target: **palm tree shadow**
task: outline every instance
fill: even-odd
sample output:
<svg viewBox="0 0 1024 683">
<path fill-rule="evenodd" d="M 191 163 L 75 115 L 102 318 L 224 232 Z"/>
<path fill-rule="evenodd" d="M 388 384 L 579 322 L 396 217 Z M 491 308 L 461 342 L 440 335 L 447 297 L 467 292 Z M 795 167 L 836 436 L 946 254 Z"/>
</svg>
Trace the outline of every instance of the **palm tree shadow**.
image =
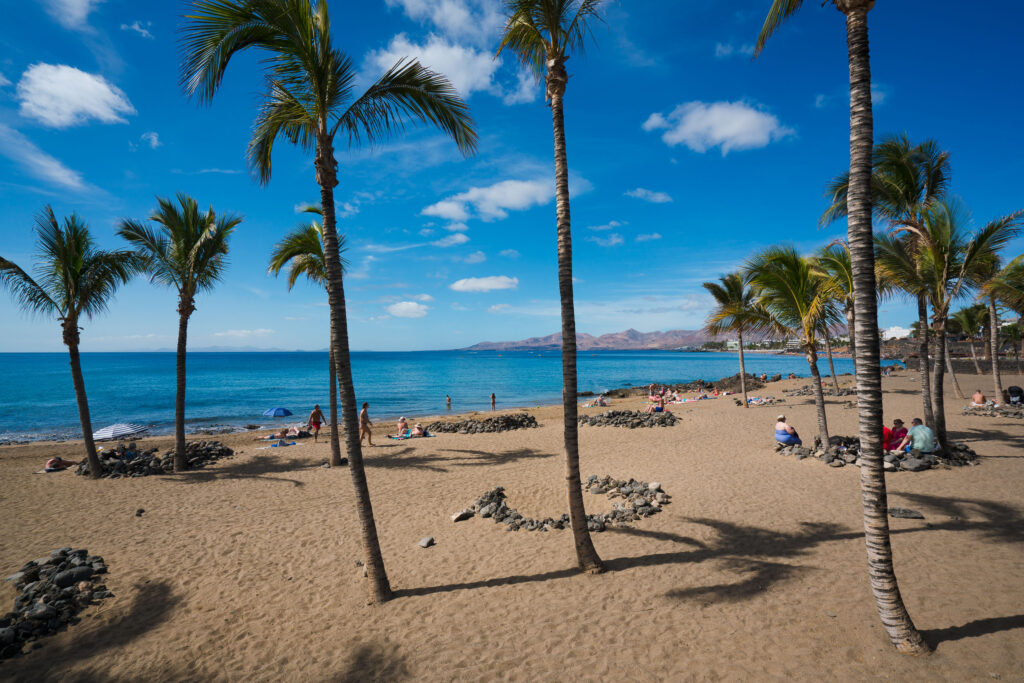
<svg viewBox="0 0 1024 683">
<path fill-rule="evenodd" d="M 396 645 L 389 643 L 383 645 L 374 643 L 361 645 L 356 649 L 346 670 L 338 675 L 327 679 L 341 683 L 354 683 L 366 681 L 397 681 L 410 678 L 411 674 L 405 656 L 401 653 Z"/>
<path fill-rule="evenodd" d="M 165 476 L 179 483 L 195 484 L 218 480 L 263 479 L 269 481 L 289 482 L 298 487 L 304 486 L 304 482 L 294 479 L 270 476 L 276 474 L 320 467 L 320 463 L 315 463 L 296 457 L 284 460 L 268 457 L 256 457 L 243 460 L 237 460 L 215 465 L 211 467 L 170 474 Z"/>
<path fill-rule="evenodd" d="M 989 425 L 988 427 L 978 428 L 971 427 L 967 430 L 961 431 L 950 431 L 948 435 L 949 441 L 966 441 L 973 442 L 987 440 L 995 440 L 1007 443 L 1018 448 L 1024 448 L 1024 437 L 1019 434 L 1012 434 L 1004 430 L 996 429 Z M 981 453 L 981 457 L 988 458 L 1009 458 L 1018 459 L 1024 457 L 1024 455 L 1012 456 L 988 456 Z"/>
<path fill-rule="evenodd" d="M 668 597 L 683 600 L 693 600 L 709 604 L 713 602 L 741 602 L 761 595 L 772 585 L 789 579 L 810 568 L 804 566 L 773 562 L 768 562 L 745 559 L 729 559 L 724 561 L 724 567 L 746 578 L 738 582 L 671 590 L 664 595 Z"/>
<path fill-rule="evenodd" d="M 379 467 L 385 469 L 423 469 L 438 472 L 449 472 L 448 467 L 459 467 L 482 466 L 511 463 L 519 461 L 555 457 L 554 454 L 541 452 L 530 448 L 523 448 L 501 452 L 491 452 L 475 450 L 447 449 L 437 453 L 409 454 L 415 453 L 415 449 L 408 447 L 401 450 L 367 459 L 363 463 L 369 467 Z M 446 457 L 440 453 L 465 454 L 462 456 Z"/>
<path fill-rule="evenodd" d="M 169 620 L 174 607 L 180 602 L 180 597 L 174 595 L 168 581 L 136 583 L 136 594 L 131 604 L 122 614 L 108 623 L 90 629 L 87 620 L 69 627 L 75 638 L 68 644 L 56 648 L 44 640 L 38 662 L 32 662 L 32 670 L 25 670 L 20 673 L 31 674 L 25 680 L 59 680 L 77 683 L 89 683 L 111 680 L 105 669 L 101 655 L 106 651 L 120 649 Z M 69 673 L 66 669 L 80 660 L 97 661 L 85 669 Z M 167 672 L 159 672 L 161 678 L 167 678 Z"/>
<path fill-rule="evenodd" d="M 950 517 L 950 521 L 932 525 L 931 529 L 960 530 L 969 530 L 978 531 L 987 540 L 1000 543 L 1024 543 L 1024 518 L 1020 510 L 1009 505 L 992 501 L 935 496 L 930 494 L 890 491 L 889 495 L 902 498 L 935 514 Z M 968 516 L 982 516 L 983 521 L 969 521 Z"/>
<path fill-rule="evenodd" d="M 928 644 L 934 649 L 941 643 L 982 636 L 1005 631 L 1024 628 L 1024 613 L 1012 616 L 978 619 L 959 626 L 953 626 L 942 629 L 925 630 L 921 632 Z"/>
</svg>

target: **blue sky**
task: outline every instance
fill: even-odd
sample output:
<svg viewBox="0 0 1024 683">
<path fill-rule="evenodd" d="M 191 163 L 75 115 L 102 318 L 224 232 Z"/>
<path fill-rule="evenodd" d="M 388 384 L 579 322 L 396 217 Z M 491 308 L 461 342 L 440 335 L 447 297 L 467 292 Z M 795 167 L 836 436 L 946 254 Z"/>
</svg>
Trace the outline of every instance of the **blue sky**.
<svg viewBox="0 0 1024 683">
<path fill-rule="evenodd" d="M 771 42 L 756 63 L 749 55 L 769 0 L 658 2 L 608 2 L 585 55 L 572 56 L 565 108 L 571 181 L 578 331 L 599 334 L 633 327 L 644 331 L 700 327 L 710 305 L 699 284 L 733 269 L 759 247 L 785 241 L 809 251 L 845 233 L 845 225 L 818 229 L 824 183 L 848 164 L 847 58 L 843 17 L 811 1 Z M 266 276 L 267 257 L 275 242 L 302 219 L 295 207 L 318 199 L 311 159 L 283 141 L 276 147 L 272 182 L 261 188 L 246 169 L 244 155 L 262 84 L 257 54 L 235 59 L 212 106 L 189 102 L 177 85 L 183 3 L 116 0 L 44 0 L 7 6 L 0 39 L 0 254 L 26 267 L 33 262 L 33 218 L 46 203 L 59 215 L 79 212 L 104 248 L 121 247 L 115 232 L 121 218 L 146 218 L 159 197 L 185 191 L 205 206 L 246 217 L 232 239 L 230 268 L 215 292 L 201 295 L 190 325 L 190 345 L 301 349 L 325 348 L 327 336 L 325 294 L 301 282 L 289 293 L 285 281 Z M 351 271 L 346 281 L 352 349 L 392 350 L 449 348 L 553 333 L 559 329 L 554 219 L 551 120 L 541 91 L 508 56 L 492 59 L 503 18 L 498 0 L 382 0 L 363 3 L 330 2 L 335 43 L 353 59 L 366 83 L 400 58 L 411 55 L 448 76 L 468 101 L 480 136 L 479 153 L 466 160 L 436 131 L 419 129 L 374 148 L 340 152 L 339 229 L 347 235 Z M 994 12 L 964 12 L 963 3 L 881 0 L 870 14 L 876 136 L 906 131 L 914 141 L 932 137 L 952 153 L 953 187 L 980 223 L 1024 206 L 1019 188 L 1024 141 L 1018 29 L 1024 10 L 1007 0 Z M 83 351 L 145 350 L 175 346 L 175 294 L 140 279 L 120 291 L 109 313 L 84 324 Z M 27 318 L 0 294 L 0 351 L 62 351 L 56 321 Z M 905 303 L 889 302 L 882 306 L 882 325 L 909 325 L 914 313 Z"/>
</svg>

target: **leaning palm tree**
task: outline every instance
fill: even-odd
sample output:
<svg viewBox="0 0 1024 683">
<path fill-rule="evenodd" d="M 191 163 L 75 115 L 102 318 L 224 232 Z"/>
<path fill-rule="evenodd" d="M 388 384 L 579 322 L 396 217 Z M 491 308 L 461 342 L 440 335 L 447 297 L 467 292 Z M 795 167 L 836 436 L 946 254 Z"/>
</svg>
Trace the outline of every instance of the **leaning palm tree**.
<svg viewBox="0 0 1024 683">
<path fill-rule="evenodd" d="M 964 335 L 968 342 L 971 355 L 975 370 L 977 375 L 981 375 L 982 371 L 978 359 L 975 346 L 975 339 L 980 333 L 983 324 L 981 315 L 982 311 L 976 306 L 970 306 L 957 311 L 949 316 L 949 322 L 951 323 L 955 320 L 960 334 Z"/>
<path fill-rule="evenodd" d="M 315 220 L 298 225 L 275 246 L 271 254 L 268 272 L 277 276 L 285 266 L 289 266 L 288 279 L 288 287 L 289 291 L 293 288 L 299 277 L 305 276 L 310 282 L 326 289 L 327 273 L 324 257 L 322 222 Z M 329 376 L 331 467 L 340 467 L 342 463 L 337 415 L 337 376 L 332 347 L 329 351 Z M 322 216 L 321 208 L 314 206 L 306 206 L 302 211 Z M 345 239 L 343 235 L 338 235 L 339 254 L 345 251 Z M 343 274 L 347 264 L 345 260 L 341 259 Z"/>
<path fill-rule="evenodd" d="M 796 336 L 804 350 L 813 381 L 819 436 L 822 448 L 829 448 L 829 437 L 824 398 L 818 362 L 817 349 L 822 331 L 825 327 L 838 321 L 838 314 L 828 281 L 814 267 L 811 259 L 801 257 L 793 247 L 776 246 L 767 248 L 755 255 L 745 265 L 746 275 L 755 294 L 757 303 L 766 313 L 772 324 L 766 330 L 770 336 Z"/>
<path fill-rule="evenodd" d="M 12 261 L 0 257 L 0 285 L 9 290 L 21 309 L 33 314 L 54 315 L 61 323 L 63 342 L 68 348 L 72 379 L 90 473 L 93 478 L 101 477 L 102 469 L 96 450 L 79 354 L 80 332 L 79 322 L 83 316 L 91 318 L 105 311 L 119 286 L 126 283 L 138 270 L 138 257 L 130 251 L 105 251 L 97 249 L 87 226 L 75 213 L 64 219 L 62 228 L 50 206 L 46 206 L 36 219 L 39 262 L 35 269 L 35 279 Z"/>
<path fill-rule="evenodd" d="M 849 340 L 849 351 L 856 373 L 856 340 L 854 320 L 855 316 L 854 307 L 853 272 L 849 249 L 845 240 L 836 240 L 818 250 L 812 257 L 812 263 L 819 272 L 828 279 L 828 284 L 832 292 L 832 296 L 841 306 L 846 320 Z"/>
<path fill-rule="evenodd" d="M 194 198 L 179 192 L 176 204 L 168 198 L 157 197 L 158 207 L 148 218 L 158 227 L 153 228 L 143 222 L 129 219 L 122 219 L 118 234 L 135 247 L 153 283 L 174 288 L 178 293 L 178 310 L 179 317 L 176 367 L 177 379 L 175 409 L 175 445 L 174 467 L 177 472 L 188 468 L 185 433 L 186 360 L 188 322 L 196 307 L 195 302 L 198 292 L 210 291 L 221 278 L 227 264 L 228 240 L 235 227 L 242 221 L 241 217 L 230 215 L 217 217 L 212 207 L 203 213 Z"/>
<path fill-rule="evenodd" d="M 720 278 L 718 282 L 705 282 L 701 284 L 715 300 L 715 307 L 709 315 L 705 329 L 712 337 L 728 333 L 737 333 L 739 348 L 740 382 L 744 408 L 748 407 L 747 396 L 743 338 L 745 332 L 766 330 L 770 325 L 767 312 L 757 304 L 754 293 L 741 273 L 731 273 Z"/>
<path fill-rule="evenodd" d="M 497 54 L 508 47 L 538 79 L 544 77 L 546 98 L 551 108 L 554 142 L 556 214 L 556 229 L 558 249 L 558 278 L 561 303 L 564 443 L 566 455 L 566 475 L 570 520 L 578 563 L 582 570 L 593 573 L 605 570 L 589 535 L 580 479 L 577 410 L 576 334 L 572 277 L 572 253 L 568 171 L 563 110 L 563 99 L 569 77 L 565 65 L 572 51 L 581 51 L 589 29 L 588 22 L 600 19 L 597 10 L 601 0 L 505 0 L 507 21 Z"/>
<path fill-rule="evenodd" d="M 205 103 L 212 101 L 232 57 L 252 47 L 264 54 L 263 66 L 267 90 L 249 146 L 248 160 L 261 185 L 270 181 L 272 150 L 280 136 L 312 153 L 323 214 L 323 239 L 331 328 L 331 344 L 337 369 L 347 455 L 353 484 L 371 600 L 381 602 L 393 596 L 383 563 L 362 459 L 349 348 L 346 308 L 336 224 L 334 189 L 339 183 L 335 147 L 338 133 L 351 145 L 378 143 L 402 132 L 409 123 L 428 124 L 446 132 L 465 155 L 474 152 L 477 138 L 467 106 L 446 78 L 411 59 L 401 59 L 360 94 L 356 89 L 357 71 L 350 58 L 333 45 L 327 1 L 309 0 L 194 0 L 186 14 L 181 81 L 186 93 Z"/>
</svg>

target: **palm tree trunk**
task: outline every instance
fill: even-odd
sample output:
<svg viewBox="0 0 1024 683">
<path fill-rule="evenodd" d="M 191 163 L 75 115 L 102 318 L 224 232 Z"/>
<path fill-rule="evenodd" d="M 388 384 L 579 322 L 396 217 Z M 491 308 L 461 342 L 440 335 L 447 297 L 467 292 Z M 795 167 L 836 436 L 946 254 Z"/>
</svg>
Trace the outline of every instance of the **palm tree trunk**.
<svg viewBox="0 0 1024 683">
<path fill-rule="evenodd" d="M 392 593 L 384 565 L 363 464 L 359 434 L 357 427 L 358 422 L 349 348 L 346 305 L 336 227 L 333 189 L 337 185 L 336 166 L 333 148 L 329 140 L 322 137 L 317 143 L 315 164 L 318 184 L 320 185 L 323 216 L 325 263 L 328 277 L 327 285 L 330 311 L 331 343 L 338 380 L 345 436 L 346 449 L 355 495 L 356 512 L 358 516 L 371 602 L 382 602 L 392 598 Z"/>
<path fill-rule="evenodd" d="M 838 396 L 840 390 L 834 366 L 833 358 L 829 334 L 827 328 L 824 332 L 824 337 L 828 361 L 834 389 L 836 396 Z"/>
<path fill-rule="evenodd" d="M 869 577 L 880 618 L 891 641 L 898 651 L 913 654 L 925 654 L 929 649 L 903 604 L 894 570 L 888 523 L 887 496 L 882 460 L 882 401 L 876 287 L 871 215 L 870 179 L 872 170 L 873 128 L 867 13 L 871 5 L 870 0 L 849 0 L 846 18 L 850 81 L 850 164 L 848 198 L 848 240 L 852 261 L 857 349 L 856 375 L 857 379 L 859 432 L 863 465 L 860 469 L 862 502 Z M 921 364 L 927 364 L 927 341 L 925 341 Z M 924 393 L 927 389 L 926 378 L 921 385 Z M 922 367 L 922 376 L 927 377 L 926 368 Z"/>
<path fill-rule="evenodd" d="M 1002 403 L 1002 395 L 1003 391 L 999 366 L 999 349 L 998 332 L 1000 328 L 998 317 L 998 312 L 996 308 L 995 299 L 990 297 L 988 301 L 990 328 L 990 353 L 992 365 L 994 395 L 992 400 L 998 403 Z"/>
<path fill-rule="evenodd" d="M 1011 342 L 1011 347 L 1014 354 L 1018 372 L 1018 375 L 1024 375 L 1024 367 L 1021 362 L 1021 356 L 1018 349 L 1016 344 Z M 1022 340 L 1022 347 L 1024 347 L 1024 340 Z"/>
<path fill-rule="evenodd" d="M 963 400 L 966 398 L 960 386 L 952 364 L 950 352 L 947 343 L 944 355 L 947 371 L 950 375 L 953 382 L 955 393 L 958 399 Z"/>
<path fill-rule="evenodd" d="M 974 342 L 973 336 L 970 336 L 968 341 L 972 359 L 977 375 L 981 375 L 982 373 L 978 360 L 975 347 Z"/>
<path fill-rule="evenodd" d="M 98 479 L 102 473 L 102 467 L 96 450 L 87 398 L 81 367 L 78 346 L 79 336 L 76 320 L 72 320 L 64 324 L 64 343 L 68 346 L 71 372 L 88 462 L 91 478 Z"/>
<path fill-rule="evenodd" d="M 739 349 L 740 377 L 741 390 L 743 397 L 743 405 L 746 409 L 750 407 L 747 401 L 747 392 L 745 380 L 745 366 L 743 345 L 742 330 L 738 330 Z"/>
<path fill-rule="evenodd" d="M 944 401 L 944 368 L 941 363 L 936 362 L 933 369 L 932 392 L 934 422 L 932 426 L 939 447 L 945 448 L 947 441 Z M 945 355 L 947 345 L 945 325 L 945 318 L 943 317 L 937 320 L 934 330 L 936 347 L 936 357 L 941 358 Z"/>
<path fill-rule="evenodd" d="M 330 424 L 331 432 L 330 436 L 331 454 L 331 467 L 337 467 L 342 465 L 341 461 L 340 438 L 338 427 L 338 396 L 337 373 L 334 358 L 333 348 L 329 349 L 330 415 Z"/>
<path fill-rule="evenodd" d="M 920 361 L 919 366 L 924 419 L 926 424 L 930 425 L 934 424 L 934 416 L 932 404 L 931 365 L 929 361 L 930 343 L 930 329 L 928 321 L 926 294 L 918 294 L 918 332 L 920 340 Z"/>
<path fill-rule="evenodd" d="M 814 385 L 814 389 L 815 401 L 817 412 L 818 434 L 821 440 L 822 448 L 828 449 L 829 445 L 829 438 L 824 398 L 820 373 L 817 364 L 817 352 L 812 344 L 806 344 L 806 356 L 810 369 Z"/>
<path fill-rule="evenodd" d="M 187 330 L 189 317 L 193 309 L 191 298 L 182 293 L 179 303 L 179 324 L 176 359 L 175 435 L 174 471 L 179 472 L 186 470 L 188 466 L 186 449 L 185 428 L 186 371 Z"/>
<path fill-rule="evenodd" d="M 558 279 L 561 307 L 562 337 L 561 343 L 563 382 L 563 424 L 566 461 L 566 481 L 570 520 L 578 564 L 581 570 L 592 573 L 604 571 L 604 566 L 596 551 L 589 533 L 583 498 L 579 464 L 576 346 L 576 336 L 572 274 L 572 250 L 567 157 L 565 141 L 562 96 L 567 78 L 563 62 L 557 61 L 549 67 L 548 82 L 553 125 L 554 147 L 557 241 L 558 249 Z"/>
<path fill-rule="evenodd" d="M 846 307 L 846 316 L 848 325 L 849 351 L 854 368 L 854 374 L 856 377 L 857 357 L 856 351 L 855 318 L 855 311 L 852 302 Z"/>
</svg>

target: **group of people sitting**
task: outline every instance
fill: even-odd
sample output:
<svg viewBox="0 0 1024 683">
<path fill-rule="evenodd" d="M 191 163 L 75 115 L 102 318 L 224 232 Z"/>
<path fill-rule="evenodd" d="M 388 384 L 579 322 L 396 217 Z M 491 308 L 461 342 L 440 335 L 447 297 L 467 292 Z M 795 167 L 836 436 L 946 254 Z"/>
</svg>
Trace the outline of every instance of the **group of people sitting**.
<svg viewBox="0 0 1024 683">
<path fill-rule="evenodd" d="M 933 430 L 924 424 L 920 418 L 914 418 L 910 429 L 905 428 L 903 421 L 897 418 L 893 420 L 893 424 L 891 428 L 883 426 L 883 448 L 887 451 L 902 451 L 909 452 L 913 450 L 923 453 L 933 453 L 937 447 Z M 785 415 L 778 415 L 775 427 L 775 441 L 787 445 L 803 445 L 797 431 L 788 423 Z"/>
<path fill-rule="evenodd" d="M 1002 399 L 1004 405 L 1024 405 L 1024 389 L 1017 386 L 1010 386 L 1002 392 L 1003 394 Z M 999 403 L 989 400 L 980 389 L 977 389 L 972 396 L 970 407 L 999 407 Z"/>
<path fill-rule="evenodd" d="M 397 433 L 390 438 L 403 439 L 421 437 L 427 437 L 432 435 L 418 422 L 410 429 L 406 418 L 402 415 L 397 424 Z"/>
</svg>

